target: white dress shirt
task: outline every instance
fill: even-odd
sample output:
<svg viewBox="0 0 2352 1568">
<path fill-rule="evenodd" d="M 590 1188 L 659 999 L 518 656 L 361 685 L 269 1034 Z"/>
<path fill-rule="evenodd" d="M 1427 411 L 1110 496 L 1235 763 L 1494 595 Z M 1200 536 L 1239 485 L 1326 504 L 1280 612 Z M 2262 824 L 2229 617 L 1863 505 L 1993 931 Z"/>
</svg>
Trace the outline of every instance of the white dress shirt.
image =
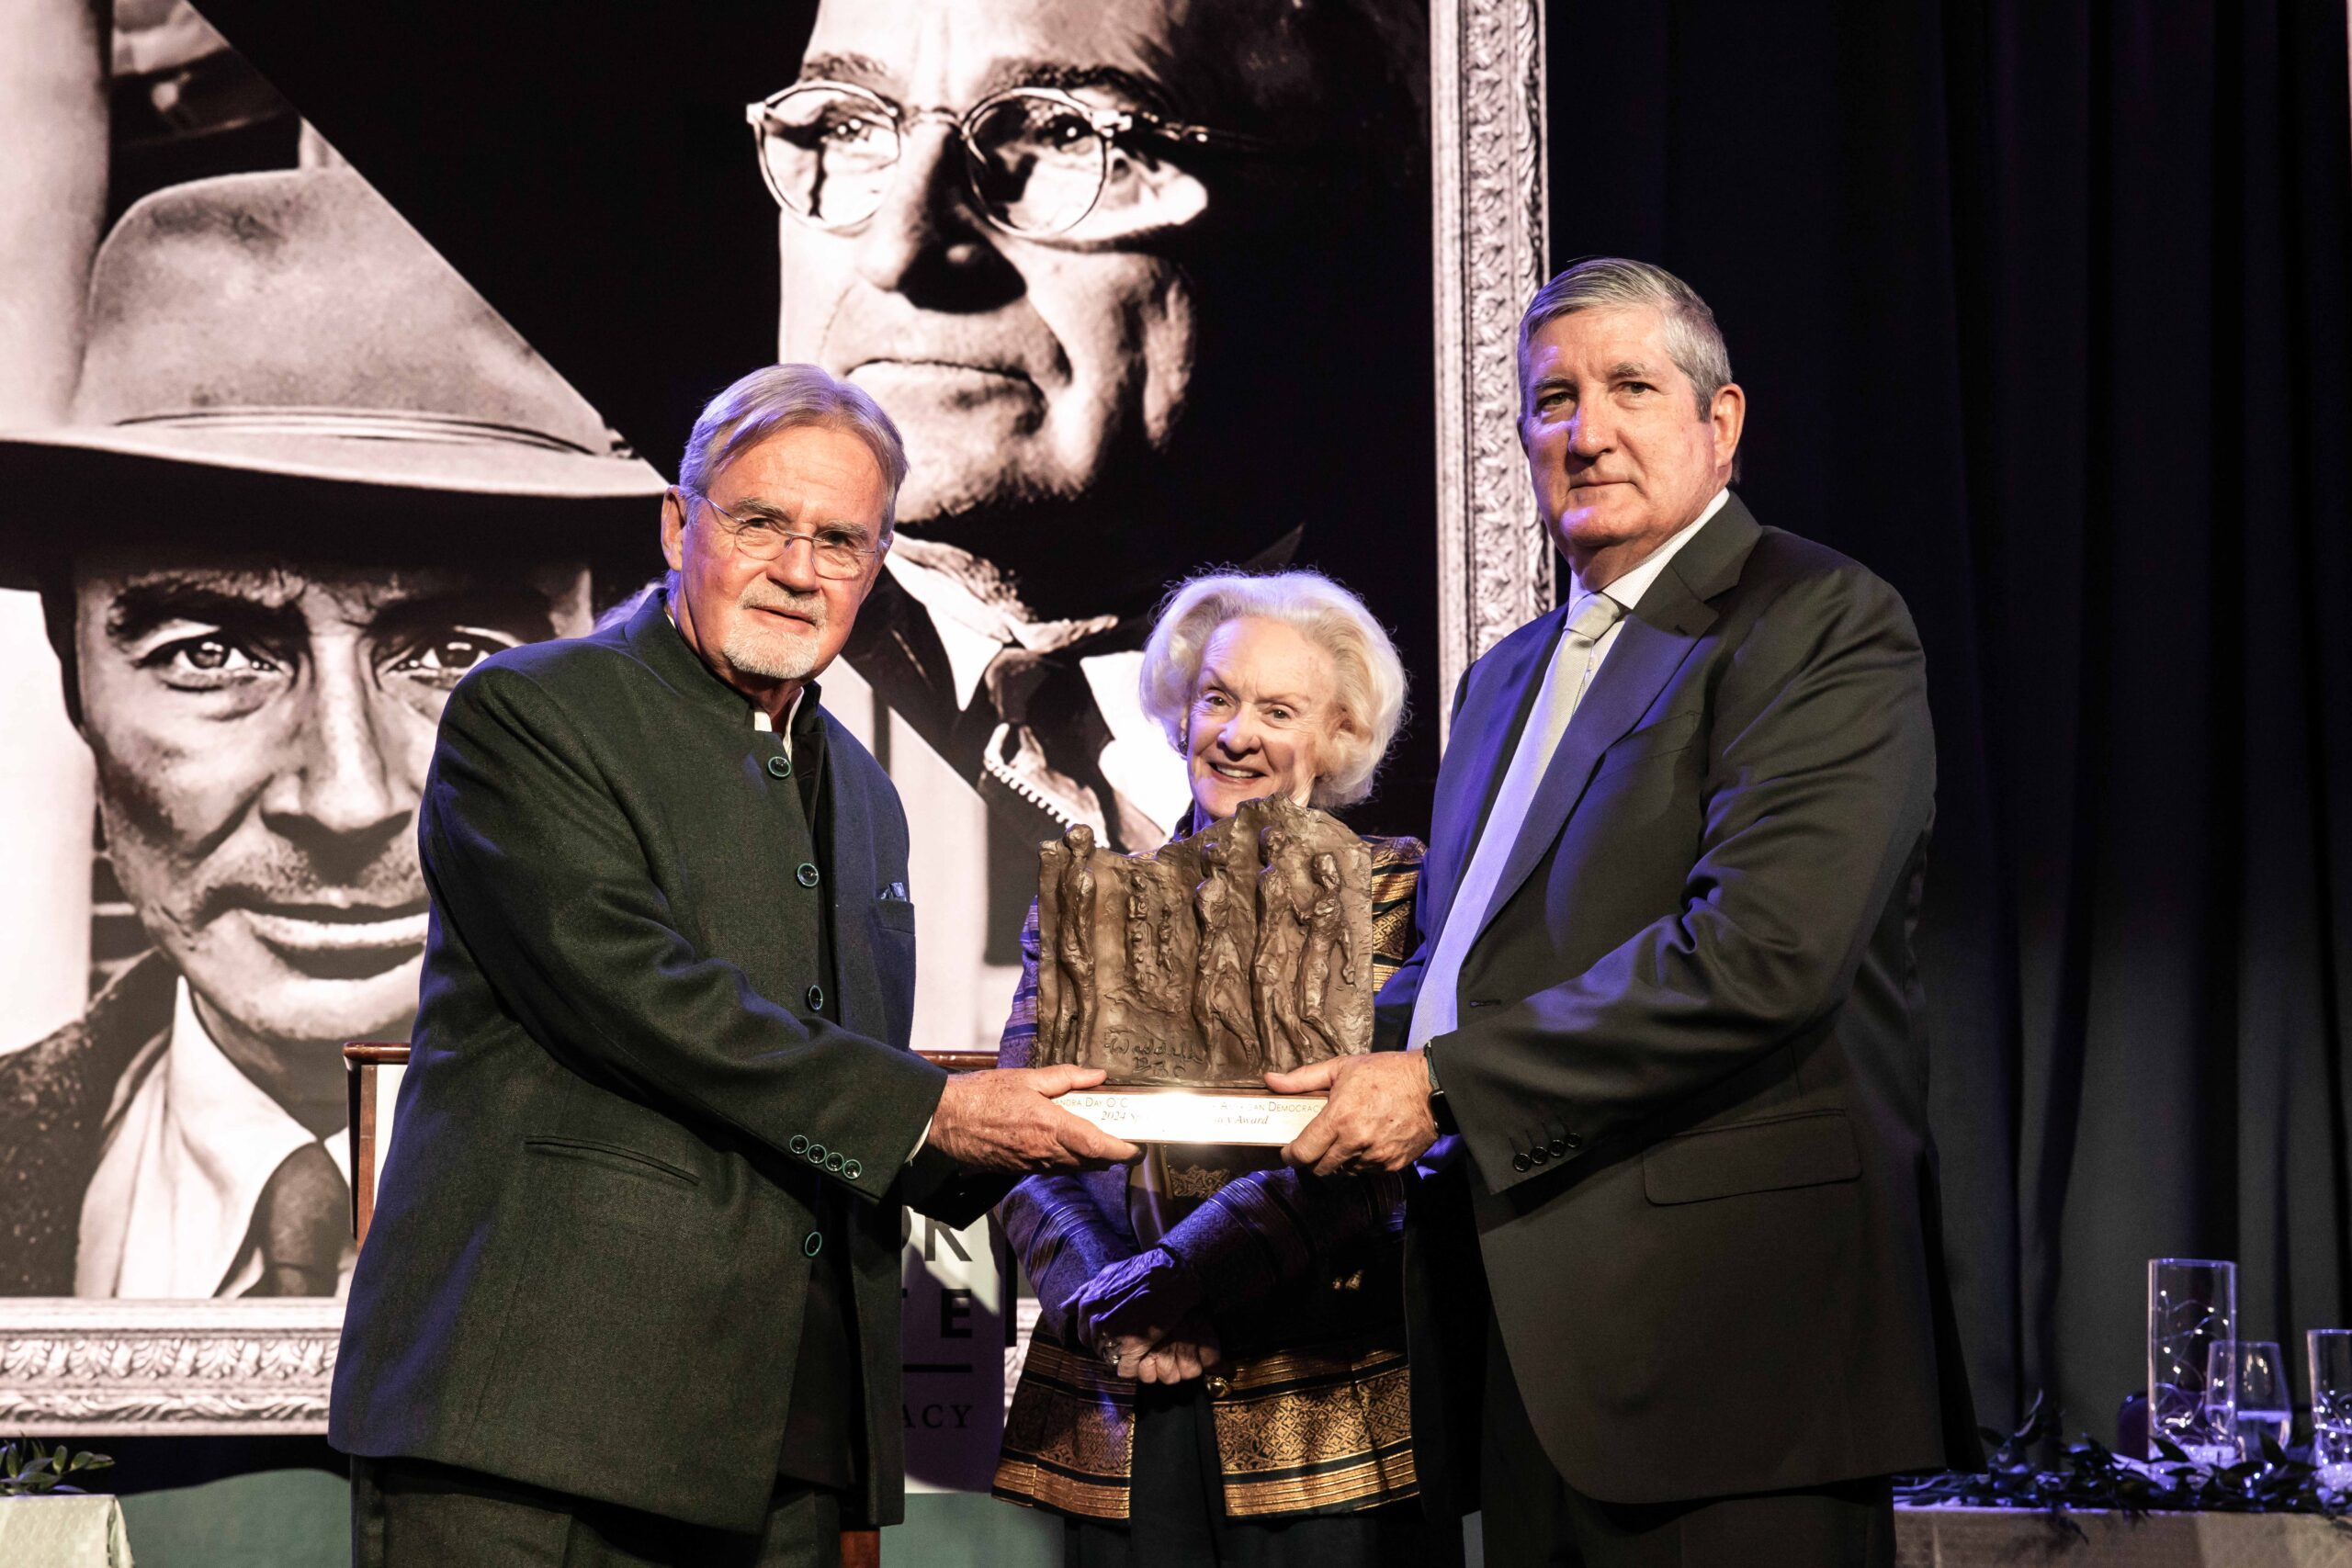
<svg viewBox="0 0 2352 1568">
<path fill-rule="evenodd" d="M 1603 591 L 1630 612 L 1638 608 L 1646 592 L 1675 555 L 1727 503 L 1730 492 L 1722 489 L 1695 519 L 1669 537 L 1640 563 L 1603 586 Z M 1595 678 L 1623 626 L 1623 616 L 1598 639 L 1590 665 Z M 1570 575 L 1570 603 L 1589 592 L 1573 570 Z"/>
<path fill-rule="evenodd" d="M 84 1201 L 74 1287 L 79 1296 L 178 1298 L 239 1295 L 259 1279 L 263 1262 L 250 1234 L 260 1192 L 286 1158 L 305 1144 L 319 1143 L 348 1183 L 351 1176 L 347 1136 L 316 1137 L 229 1059 L 206 1032 L 184 978 L 176 982 L 174 1016 L 167 1043 L 144 1074 L 107 1131 L 103 1151 Z M 347 1287 L 354 1249 L 346 1246 L 337 1292 Z"/>
<path fill-rule="evenodd" d="M 899 585 L 926 610 L 946 656 L 958 707 L 969 707 L 989 664 L 1010 649 L 1052 652 L 1118 625 L 1116 615 L 1049 622 L 1032 621 L 1009 595 L 990 599 L 974 591 L 966 577 L 940 568 L 968 558 L 950 547 L 900 537 L 884 563 Z M 1143 654 L 1137 649 L 1081 657 L 1076 661 L 1111 737 L 1095 761 L 1111 787 L 1166 838 L 1193 805 L 1188 770 L 1172 752 L 1163 729 L 1142 711 L 1139 690 Z M 1100 835 L 1108 832 L 1109 823 L 1098 816 L 1088 820 Z"/>
</svg>

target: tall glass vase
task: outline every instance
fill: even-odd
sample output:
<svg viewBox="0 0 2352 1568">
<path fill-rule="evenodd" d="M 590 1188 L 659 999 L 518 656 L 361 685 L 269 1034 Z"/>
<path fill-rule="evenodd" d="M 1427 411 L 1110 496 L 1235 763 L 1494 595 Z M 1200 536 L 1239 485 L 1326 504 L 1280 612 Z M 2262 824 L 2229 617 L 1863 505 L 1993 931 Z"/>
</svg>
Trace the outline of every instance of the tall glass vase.
<svg viewBox="0 0 2352 1568">
<path fill-rule="evenodd" d="M 2312 1404 L 2312 1460 L 2321 1487 L 2335 1493 L 2352 1493 L 2352 1330 L 2309 1330 L 2307 1337 Z"/>
<path fill-rule="evenodd" d="M 2234 1340 L 2236 1314 L 2235 1266 L 2232 1261 L 2156 1258 L 2148 1263 L 2148 1330 L 2147 1349 L 2149 1459 L 2161 1458 L 2155 1440 L 2161 1437 L 2185 1450 L 2192 1461 L 2222 1467 L 2236 1461 L 2234 1430 L 2219 1430 L 2215 1412 L 2234 1403 L 2227 1400 L 2209 1404 L 2207 1382 L 2212 1346 Z"/>
</svg>

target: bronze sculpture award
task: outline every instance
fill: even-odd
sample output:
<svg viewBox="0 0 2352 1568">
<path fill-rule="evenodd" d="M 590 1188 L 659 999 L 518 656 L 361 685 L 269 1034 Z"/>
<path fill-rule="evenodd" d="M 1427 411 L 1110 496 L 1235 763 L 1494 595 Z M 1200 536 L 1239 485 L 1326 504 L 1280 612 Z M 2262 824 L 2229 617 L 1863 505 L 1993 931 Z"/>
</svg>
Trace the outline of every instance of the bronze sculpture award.
<svg viewBox="0 0 2352 1568">
<path fill-rule="evenodd" d="M 1370 848 L 1333 818 L 1283 798 L 1246 802 L 1227 820 L 1144 857 L 1102 850 L 1084 825 L 1040 849 L 1040 954 L 1036 1065 L 1074 1064 L 1105 1068 L 1104 1087 L 1065 1096 L 1060 1103 L 1122 1138 L 1145 1142 L 1284 1145 L 1321 1107 L 1322 1096 L 1278 1096 L 1266 1090 L 1261 1075 L 1370 1048 L 1372 1027 Z"/>
</svg>

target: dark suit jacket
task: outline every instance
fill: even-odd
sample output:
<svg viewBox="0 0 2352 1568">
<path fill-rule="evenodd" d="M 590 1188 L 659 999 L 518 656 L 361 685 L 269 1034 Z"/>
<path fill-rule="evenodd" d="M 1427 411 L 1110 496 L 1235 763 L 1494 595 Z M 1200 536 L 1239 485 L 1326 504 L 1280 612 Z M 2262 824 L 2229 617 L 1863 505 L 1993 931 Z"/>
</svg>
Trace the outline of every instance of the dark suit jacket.
<svg viewBox="0 0 2352 1568">
<path fill-rule="evenodd" d="M 130 964 L 92 1003 L 85 1015 L 28 1047 L 0 1056 L 0 1295 L 61 1296 L 74 1294 L 81 1215 L 87 1188 L 103 1154 L 107 1115 L 130 1074 L 164 1050 L 171 1026 L 178 971 L 159 953 L 149 953 Z"/>
<path fill-rule="evenodd" d="M 1736 496 L 1675 556 L 1621 628 L 1546 773 L 1459 979 L 1459 1027 L 1429 1046 L 1468 1157 L 1413 1198 L 1410 1324 L 1419 1437 L 1447 1468 L 1448 1502 L 1474 1507 L 1475 1403 L 1487 1326 L 1483 1279 L 1536 1432 L 1555 1466 L 1579 1491 L 1608 1501 L 1655 1502 L 1788 1488 L 1973 1460 L 1975 1442 L 1936 1232 L 1923 1003 L 1910 944 L 1933 810 L 1934 762 L 1920 647 L 1900 596 L 1852 560 L 1755 522 Z M 1566 618 L 1565 607 L 1521 628 L 1474 664 L 1460 686 L 1417 913 L 1423 945 L 1379 998 L 1384 1044 L 1406 1030 L 1427 964 Z"/>
<path fill-rule="evenodd" d="M 724 1529 L 759 1528 L 775 1475 L 814 1249 L 849 1247 L 862 1365 L 867 1517 L 891 1522 L 903 1507 L 899 1331 L 900 1201 L 911 1199 L 953 1220 L 976 1218 L 1004 1187 L 954 1185 L 933 1152 L 904 1168 L 938 1100 L 944 1075 L 908 1051 L 915 955 L 904 818 L 893 787 L 867 752 L 828 715 L 830 863 L 811 876 L 780 829 L 795 784 L 768 771 L 784 737 L 753 731 L 747 703 L 715 679 L 679 637 L 657 594 L 626 625 L 582 639 L 519 648 L 487 660 L 451 694 L 419 815 L 422 853 L 433 909 L 413 1060 L 401 1092 L 379 1204 L 354 1280 L 334 1385 L 329 1436 L 345 1452 L 431 1460 Z M 831 907 L 836 975 L 819 977 L 806 934 L 820 898 Z M 816 1224 L 820 1187 L 851 1196 L 831 1235 Z M 821 1018 L 808 986 L 834 989 L 838 1024 Z"/>
</svg>

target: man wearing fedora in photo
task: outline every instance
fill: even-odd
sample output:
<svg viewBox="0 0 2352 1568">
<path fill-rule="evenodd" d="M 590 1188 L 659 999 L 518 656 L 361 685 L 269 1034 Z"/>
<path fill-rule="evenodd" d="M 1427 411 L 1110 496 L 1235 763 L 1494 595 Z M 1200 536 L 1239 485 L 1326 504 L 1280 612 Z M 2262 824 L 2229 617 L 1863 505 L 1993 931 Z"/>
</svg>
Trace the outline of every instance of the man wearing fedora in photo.
<svg viewBox="0 0 2352 1568">
<path fill-rule="evenodd" d="M 232 175 L 164 189 L 130 209 L 98 254 L 89 289 L 86 347 L 70 423 L 0 437 L 0 479 L 19 501 L 0 557 L 9 585 L 40 588 L 71 712 L 94 754 L 102 839 L 116 878 L 153 944 L 62 1031 L 0 1058 L 0 1293 L 164 1297 L 335 1293 L 349 1265 L 342 1042 L 409 1033 L 427 920 L 413 820 L 443 701 L 462 672 L 496 649 L 588 629 L 597 586 L 618 587 L 662 478 L 620 447 L 594 411 L 356 175 L 344 169 Z"/>
</svg>

